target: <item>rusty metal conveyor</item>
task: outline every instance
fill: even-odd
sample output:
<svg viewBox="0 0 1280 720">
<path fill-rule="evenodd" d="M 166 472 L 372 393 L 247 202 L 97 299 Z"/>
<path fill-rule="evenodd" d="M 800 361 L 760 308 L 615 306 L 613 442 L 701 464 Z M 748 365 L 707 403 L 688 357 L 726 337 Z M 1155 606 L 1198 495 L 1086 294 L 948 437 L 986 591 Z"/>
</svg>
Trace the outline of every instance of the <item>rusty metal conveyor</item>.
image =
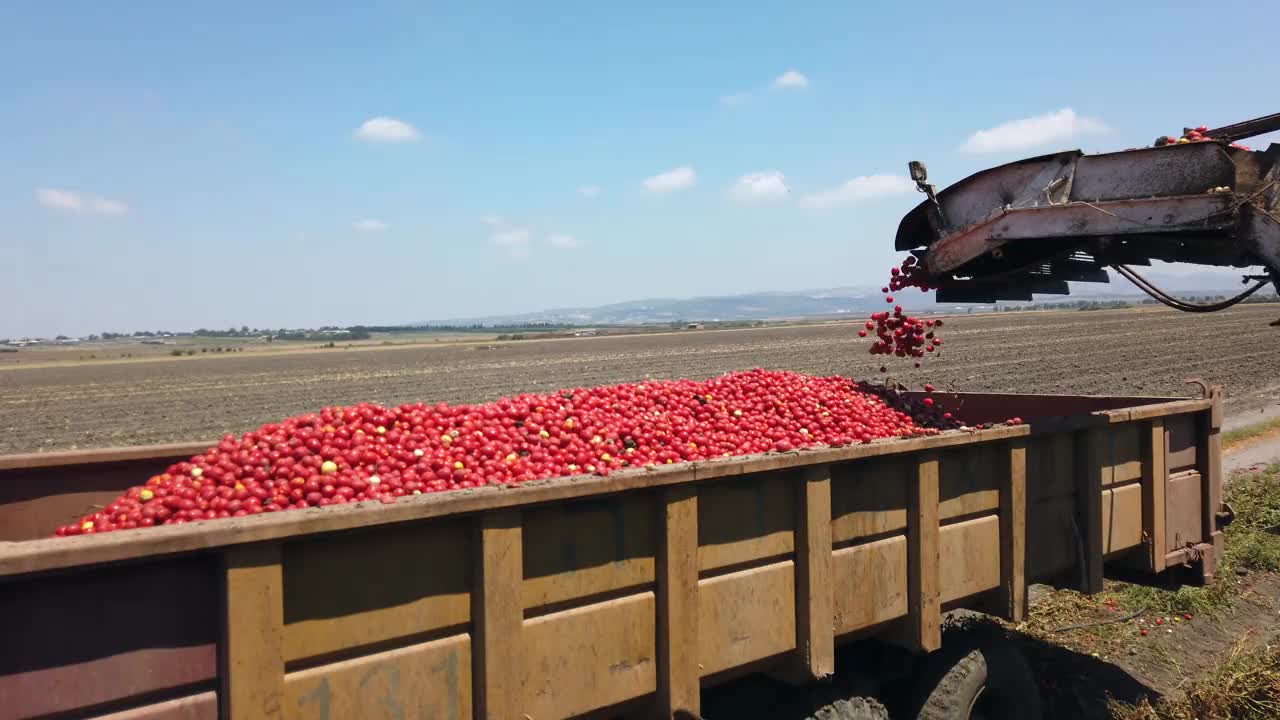
<svg viewBox="0 0 1280 720">
<path fill-rule="evenodd" d="M 1233 145 L 1236 140 L 1280 130 L 1280 113 L 1204 132 L 1205 141 L 1164 144 L 1145 149 L 1090 155 L 1074 150 L 1027 159 L 985 170 L 936 192 L 920 162 L 909 164 L 918 188 L 928 196 L 900 222 L 895 248 L 915 254 L 937 290 L 938 302 L 993 302 L 999 300 L 1030 300 L 1033 294 L 1069 294 L 1068 282 L 1109 282 L 1109 266 L 1161 301 L 1185 311 L 1212 311 L 1231 305 L 1270 282 L 1280 289 L 1280 144 L 1258 152 Z M 1235 299 L 1211 306 L 1193 305 L 1165 295 L 1126 266 L 1150 264 L 1152 260 L 1243 268 L 1264 267 L 1265 275 L 1244 275 L 1244 282 L 1254 284 Z"/>
</svg>

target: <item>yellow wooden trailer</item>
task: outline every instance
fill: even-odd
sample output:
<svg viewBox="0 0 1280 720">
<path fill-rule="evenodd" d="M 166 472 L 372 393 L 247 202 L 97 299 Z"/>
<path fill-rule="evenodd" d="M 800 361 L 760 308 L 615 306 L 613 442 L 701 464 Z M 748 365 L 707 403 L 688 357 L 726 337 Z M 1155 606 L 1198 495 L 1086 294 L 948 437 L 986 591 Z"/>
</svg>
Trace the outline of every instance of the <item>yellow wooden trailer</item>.
<svg viewBox="0 0 1280 720">
<path fill-rule="evenodd" d="M 1220 397 L 1215 389 L 1199 399 L 932 393 L 938 404 L 973 422 L 1021 416 L 1028 424 L 922 438 L 739 458 L 410 498 L 391 504 L 342 506 L 71 538 L 50 538 L 52 530 L 208 444 L 0 457 L 0 718 L 262 719 L 437 718 L 699 717 L 703 689 L 756 671 L 815 682 L 834 674 L 837 645 L 885 641 L 927 657 L 941 646 L 943 612 L 966 607 L 1017 620 L 1027 611 L 1027 584 L 1040 581 L 1097 592 L 1107 563 L 1154 573 L 1189 563 L 1210 576 L 1230 513 L 1220 500 Z"/>
</svg>

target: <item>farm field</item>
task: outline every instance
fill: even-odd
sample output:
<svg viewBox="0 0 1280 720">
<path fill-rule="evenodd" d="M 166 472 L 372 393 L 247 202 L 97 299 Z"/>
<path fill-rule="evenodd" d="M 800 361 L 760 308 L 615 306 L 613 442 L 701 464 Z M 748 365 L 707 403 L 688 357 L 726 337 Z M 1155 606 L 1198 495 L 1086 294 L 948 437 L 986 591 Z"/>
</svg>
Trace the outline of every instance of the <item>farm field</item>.
<svg viewBox="0 0 1280 720">
<path fill-rule="evenodd" d="M 853 323 L 494 343 L 449 343 L 304 351 L 137 358 L 127 361 L 0 365 L 0 454 L 213 439 L 328 405 L 360 402 L 480 402 L 511 394 L 648 379 L 703 378 L 729 371 L 760 367 L 873 379 L 885 363 L 895 379 L 916 387 L 929 380 L 944 390 L 1089 394 L 1188 395 L 1184 380 L 1196 376 L 1226 386 L 1228 414 L 1240 414 L 1280 402 L 1280 329 L 1267 327 L 1280 311 L 1276 305 L 1248 305 L 1209 315 L 1190 315 L 1160 308 L 1081 312 L 1075 311 L 960 316 L 946 321 L 944 352 L 917 371 L 907 359 L 872 357 Z"/>
</svg>

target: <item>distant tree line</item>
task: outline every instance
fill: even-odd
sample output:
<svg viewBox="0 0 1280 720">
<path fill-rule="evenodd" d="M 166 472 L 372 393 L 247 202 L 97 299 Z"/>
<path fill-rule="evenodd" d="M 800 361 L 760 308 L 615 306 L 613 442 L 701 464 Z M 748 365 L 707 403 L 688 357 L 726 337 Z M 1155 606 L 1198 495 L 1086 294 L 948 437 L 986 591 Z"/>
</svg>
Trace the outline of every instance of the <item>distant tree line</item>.
<svg viewBox="0 0 1280 720">
<path fill-rule="evenodd" d="M 174 337 L 241 338 L 262 338 L 268 341 L 349 341 L 370 339 L 373 333 L 390 334 L 433 332 L 494 332 L 507 334 L 510 340 L 518 333 L 542 333 L 578 329 L 579 324 L 540 321 L 532 322 L 501 324 L 469 323 L 429 323 L 410 325 L 379 326 L 359 325 L 346 327 L 324 326 L 317 328 L 251 328 L 245 325 L 223 329 L 200 328 L 190 332 L 177 332 L 165 330 L 141 330 L 131 333 L 105 332 L 86 335 L 87 341 Z M 1116 309 L 1157 303 L 1152 297 L 1135 299 L 1080 300 L 1026 303 L 999 303 L 991 307 L 996 312 L 1075 309 L 1082 310 Z M 767 324 L 760 320 L 699 322 L 706 328 L 760 327 Z M 1183 301 L 1203 303 L 1220 302 L 1226 299 L 1225 295 L 1174 295 Z M 1280 302 L 1280 296 L 1269 292 L 1260 292 L 1242 301 L 1247 304 Z M 682 328 L 692 321 L 673 321 L 668 326 Z M 591 327 L 616 327 L 609 323 L 599 323 Z M 71 340 L 68 336 L 58 335 L 55 340 Z"/>
<path fill-rule="evenodd" d="M 423 332 L 469 332 L 511 330 L 536 330 L 541 331 L 567 329 L 575 326 L 571 324 L 544 322 L 525 322 L 523 323 L 500 323 L 496 324 L 474 323 L 465 324 L 431 323 L 408 325 L 384 326 L 352 326 L 351 330 L 359 329 L 386 334 Z"/>
</svg>

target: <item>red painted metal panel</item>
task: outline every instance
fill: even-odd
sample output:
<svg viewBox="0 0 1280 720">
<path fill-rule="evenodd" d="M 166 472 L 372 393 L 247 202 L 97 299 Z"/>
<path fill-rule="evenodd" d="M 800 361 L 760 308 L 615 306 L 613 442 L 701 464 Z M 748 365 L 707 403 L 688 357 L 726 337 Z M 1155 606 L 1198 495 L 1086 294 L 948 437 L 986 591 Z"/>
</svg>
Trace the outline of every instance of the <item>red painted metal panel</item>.
<svg viewBox="0 0 1280 720">
<path fill-rule="evenodd" d="M 1013 417 L 1019 417 L 1028 422 L 1038 419 L 1057 418 L 1084 415 L 1095 412 L 1124 409 L 1167 402 L 1178 398 L 1098 396 L 1006 394 L 994 393 L 956 393 L 937 391 L 929 394 L 938 406 L 953 413 L 968 423 L 1001 423 Z M 911 392 L 906 395 L 913 397 L 924 397 L 925 393 Z"/>
<path fill-rule="evenodd" d="M 143 483 L 152 475 L 164 471 L 168 466 L 207 449 L 207 444 L 195 449 L 190 445 L 104 451 L 84 451 L 0 457 L 0 541 L 19 541 L 52 536 L 58 526 L 68 524 L 89 513 L 94 506 L 105 505 L 129 487 Z"/>
<path fill-rule="evenodd" d="M 0 586 L 0 633 L 4 651 L 0 653 L 0 719 L 31 717 L 106 704 L 212 681 L 216 677 L 217 567 L 212 557 L 188 557 L 181 560 L 102 568 L 87 572 L 37 578 Z"/>
<path fill-rule="evenodd" d="M 90 720 L 217 720 L 218 716 L 217 696 L 214 690 L 197 694 L 95 716 Z"/>
</svg>

